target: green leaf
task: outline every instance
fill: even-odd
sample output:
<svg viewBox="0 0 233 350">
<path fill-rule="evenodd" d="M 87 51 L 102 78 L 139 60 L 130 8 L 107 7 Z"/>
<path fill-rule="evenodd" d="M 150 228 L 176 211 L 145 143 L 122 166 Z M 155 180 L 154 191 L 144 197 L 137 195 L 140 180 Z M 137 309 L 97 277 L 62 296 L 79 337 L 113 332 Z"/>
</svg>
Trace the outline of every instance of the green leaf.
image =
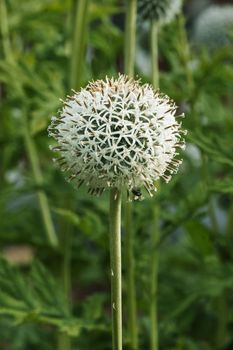
<svg viewBox="0 0 233 350">
<path fill-rule="evenodd" d="M 64 332 L 73 337 L 78 337 L 82 329 L 86 329 L 90 330 L 97 329 L 106 329 L 106 327 L 100 323 L 95 323 L 93 318 L 90 317 L 90 306 L 96 304 L 95 318 L 99 317 L 100 311 L 101 298 L 97 296 L 93 298 L 87 308 L 82 319 L 73 316 L 67 313 L 63 294 L 60 285 L 56 282 L 51 274 L 40 262 L 36 261 L 33 264 L 29 274 L 25 276 L 15 267 L 10 265 L 6 260 L 0 258 L 0 314 L 12 317 L 17 325 L 27 322 L 36 322 L 48 324 L 55 326 L 62 332 Z"/>
<path fill-rule="evenodd" d="M 201 254 L 205 256 L 206 255 L 212 254 L 214 250 L 213 244 L 210 238 L 211 237 L 211 233 L 209 229 L 203 224 L 196 220 L 192 220 L 185 224 L 185 226 L 187 231 L 193 247 L 198 250 Z"/>
<path fill-rule="evenodd" d="M 53 208 L 53 211 L 57 214 L 63 218 L 68 222 L 74 225 L 79 227 L 80 221 L 80 219 L 78 215 L 70 210 L 69 210 L 62 208 Z"/>
</svg>

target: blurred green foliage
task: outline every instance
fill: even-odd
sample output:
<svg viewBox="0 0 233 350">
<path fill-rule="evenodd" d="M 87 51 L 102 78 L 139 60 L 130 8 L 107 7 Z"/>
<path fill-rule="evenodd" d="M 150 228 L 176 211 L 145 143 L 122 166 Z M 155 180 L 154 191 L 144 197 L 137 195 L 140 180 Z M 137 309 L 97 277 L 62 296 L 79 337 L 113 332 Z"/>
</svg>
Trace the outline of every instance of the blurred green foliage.
<svg viewBox="0 0 233 350">
<path fill-rule="evenodd" d="M 7 16 L 1 11 L 0 98 L 1 111 L 0 116 L 0 236 L 1 256 L 5 255 L 6 248 L 14 246 L 19 249 L 25 243 L 33 248 L 35 260 L 26 266 L 13 266 L 4 259 L 0 258 L 0 348 L 14 350 L 38 349 L 43 350 L 55 349 L 57 331 L 72 335 L 74 349 L 111 350 L 111 340 L 109 296 L 108 203 L 106 194 L 97 199 L 86 195 L 85 190 L 75 191 L 52 164 L 46 128 L 51 117 L 61 106 L 59 99 L 70 93 L 70 63 L 72 52 L 72 31 L 76 1 L 44 0 L 5 0 Z M 160 30 L 159 41 L 161 90 L 173 98 L 186 115 L 184 126 L 188 130 L 187 149 L 183 154 L 184 162 L 179 172 L 168 185 L 162 184 L 159 195 L 134 204 L 136 276 L 139 324 L 141 349 L 149 349 L 149 297 L 148 292 L 151 245 L 150 237 L 153 232 L 153 207 L 158 200 L 161 206 L 161 235 L 158 246 L 160 255 L 158 304 L 160 347 L 165 350 L 230 350 L 233 346 L 233 178 L 232 174 L 233 160 L 233 132 L 232 101 L 233 61 L 232 48 L 221 48 L 213 53 L 200 49 L 189 47 L 182 17 Z M 92 0 L 90 6 L 86 59 L 82 79 L 84 84 L 89 80 L 122 71 L 124 10 L 123 3 L 112 0 Z M 63 239 L 68 225 L 72 236 L 72 311 L 67 309 L 61 279 L 63 249 L 54 250 L 48 245 L 37 201 L 37 191 L 43 189 L 49 200 L 54 224 L 59 237 Z M 44 180 L 39 189 L 34 179 L 24 140 L 25 123 L 34 139 Z M 150 64 L 147 26 L 139 30 L 137 55 L 143 51 L 144 61 L 137 65 L 137 73 L 145 81 L 150 81 L 150 75 L 140 68 Z M 125 350 L 130 349 L 124 329 Z M 125 234 L 123 230 L 122 240 L 124 249 Z M 4 31 L 4 25 L 8 26 L 9 32 Z"/>
</svg>

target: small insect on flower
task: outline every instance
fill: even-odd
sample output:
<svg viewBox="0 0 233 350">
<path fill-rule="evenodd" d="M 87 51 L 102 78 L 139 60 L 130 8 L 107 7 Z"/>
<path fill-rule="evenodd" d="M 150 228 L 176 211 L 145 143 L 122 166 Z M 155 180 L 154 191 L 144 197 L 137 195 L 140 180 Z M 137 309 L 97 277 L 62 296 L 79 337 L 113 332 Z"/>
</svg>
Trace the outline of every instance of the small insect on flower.
<svg viewBox="0 0 233 350">
<path fill-rule="evenodd" d="M 134 198 L 135 200 L 140 199 L 142 199 L 142 194 L 141 190 L 137 188 L 133 188 L 131 191 L 134 196 Z"/>
<path fill-rule="evenodd" d="M 124 75 L 119 75 L 119 77 L 91 82 L 79 92 L 74 92 L 73 96 L 68 96 L 58 117 L 53 117 L 49 129 L 49 133 L 59 144 L 51 148 L 61 155 L 54 160 L 60 165 L 62 171 L 68 174 L 68 180 L 73 182 L 75 186 L 79 187 L 83 184 L 87 186 L 90 194 L 99 195 L 108 188 L 125 189 L 134 195 L 135 199 L 142 199 L 140 188 L 144 188 L 151 196 L 156 189 L 155 182 L 162 177 L 167 183 L 170 179 L 171 174 L 175 172 L 181 162 L 177 157 L 179 149 L 184 147 L 182 136 L 185 132 L 181 129 L 181 125 L 175 116 L 177 107 L 169 97 L 155 90 L 148 84 L 141 85 L 139 80 L 131 79 Z"/>
</svg>

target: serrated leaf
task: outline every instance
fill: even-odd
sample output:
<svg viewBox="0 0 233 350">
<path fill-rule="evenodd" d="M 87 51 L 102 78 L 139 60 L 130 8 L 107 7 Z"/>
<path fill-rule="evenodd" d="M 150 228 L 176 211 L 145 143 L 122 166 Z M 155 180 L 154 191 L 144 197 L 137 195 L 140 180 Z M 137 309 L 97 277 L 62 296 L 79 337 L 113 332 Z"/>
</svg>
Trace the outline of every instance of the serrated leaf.
<svg viewBox="0 0 233 350">
<path fill-rule="evenodd" d="M 48 270 L 39 262 L 35 261 L 27 278 L 19 273 L 18 269 L 11 265 L 1 258 L 0 261 L 0 314 L 12 317 L 17 325 L 27 322 L 36 322 L 48 324 L 55 326 L 62 332 L 66 333 L 72 337 L 78 337 L 82 329 L 106 329 L 105 325 L 95 323 L 93 318 L 87 317 L 89 315 L 84 315 L 84 318 L 73 317 L 67 313 L 61 289 Z M 92 300 L 98 305 L 98 296 Z M 4 286 L 4 293 L 2 287 L 2 286 Z M 11 293 L 14 289 L 15 293 Z"/>
</svg>

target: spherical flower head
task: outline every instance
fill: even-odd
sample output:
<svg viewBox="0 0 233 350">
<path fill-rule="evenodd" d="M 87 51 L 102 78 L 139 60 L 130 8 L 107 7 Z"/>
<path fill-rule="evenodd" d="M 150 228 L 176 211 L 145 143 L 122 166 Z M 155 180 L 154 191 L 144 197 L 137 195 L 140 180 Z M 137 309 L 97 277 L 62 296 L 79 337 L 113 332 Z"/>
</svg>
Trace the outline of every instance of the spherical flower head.
<svg viewBox="0 0 233 350">
<path fill-rule="evenodd" d="M 156 91 L 149 84 L 141 85 L 140 81 L 131 79 L 124 75 L 119 75 L 119 77 L 91 82 L 83 89 L 67 99 L 58 117 L 53 117 L 49 130 L 49 135 L 55 138 L 58 144 L 53 150 L 60 153 L 60 157 L 56 159 L 63 171 L 69 174 L 69 180 L 73 181 L 76 187 L 86 184 L 91 194 L 99 195 L 107 188 L 127 189 L 132 198 L 140 196 L 140 190 L 143 186 L 151 196 L 156 189 L 155 181 L 162 178 L 169 182 L 172 173 L 176 171 L 181 161 L 174 158 L 178 155 L 178 149 L 184 147 L 181 126 L 176 120 L 175 113 L 177 108 L 174 103 L 169 97 Z"/>
<path fill-rule="evenodd" d="M 151 20 L 156 20 L 160 25 L 170 23 L 181 10 L 182 6 L 182 0 L 138 0 L 138 12 L 139 18 L 146 20 L 148 19 Z"/>
<path fill-rule="evenodd" d="M 229 5 L 221 6 L 214 5 L 210 6 L 200 14 L 195 24 L 194 31 L 194 41 L 198 44 L 202 46 L 206 47 L 212 50 L 233 44 L 233 6 Z"/>
</svg>

